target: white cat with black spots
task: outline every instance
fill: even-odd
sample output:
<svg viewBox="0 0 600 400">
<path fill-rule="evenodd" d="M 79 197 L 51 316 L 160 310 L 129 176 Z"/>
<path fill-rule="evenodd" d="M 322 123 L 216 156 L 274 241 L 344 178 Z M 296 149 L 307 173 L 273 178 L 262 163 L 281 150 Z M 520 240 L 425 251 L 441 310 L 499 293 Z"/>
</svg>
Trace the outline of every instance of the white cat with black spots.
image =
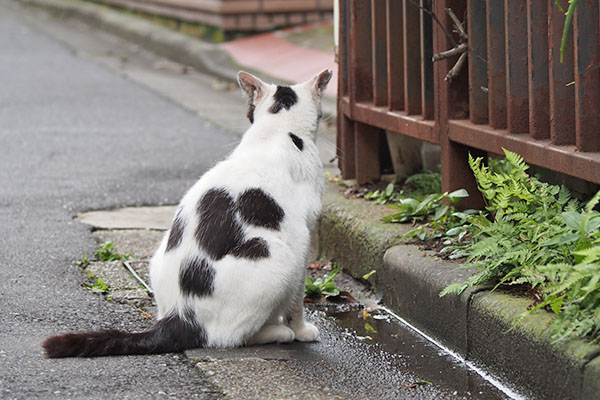
<svg viewBox="0 0 600 400">
<path fill-rule="evenodd" d="M 319 330 L 303 319 L 303 302 L 305 271 L 309 250 L 310 236 L 321 210 L 323 184 L 321 163 L 315 141 L 321 112 L 320 98 L 332 74 L 327 69 L 307 82 L 287 87 L 268 84 L 245 72 L 238 73 L 239 83 L 248 98 L 251 125 L 234 151 L 202 176 L 183 197 L 173 223 L 151 261 L 150 276 L 158 307 L 157 323 L 147 331 L 136 333 L 108 331 L 73 333 L 48 338 L 43 344 L 48 357 L 97 356 L 120 354 L 145 354 L 178 351 L 195 347 L 228 347 L 276 342 L 317 341 Z"/>
</svg>

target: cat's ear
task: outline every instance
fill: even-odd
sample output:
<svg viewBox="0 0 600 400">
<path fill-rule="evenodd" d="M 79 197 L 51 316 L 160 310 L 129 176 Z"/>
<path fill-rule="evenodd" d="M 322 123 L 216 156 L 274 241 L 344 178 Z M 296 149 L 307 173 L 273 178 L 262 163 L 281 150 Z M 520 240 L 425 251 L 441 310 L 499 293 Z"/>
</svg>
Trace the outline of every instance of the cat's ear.
<svg viewBox="0 0 600 400">
<path fill-rule="evenodd" d="M 257 101 L 263 95 L 267 92 L 267 85 L 262 81 L 258 78 L 244 71 L 240 71 L 237 76 L 240 87 L 244 91 L 248 98 L 251 104 Z"/>
<path fill-rule="evenodd" d="M 326 88 L 329 82 L 333 75 L 333 71 L 326 69 L 313 77 L 309 82 L 309 84 L 313 93 L 314 94 L 320 97 Z"/>
</svg>

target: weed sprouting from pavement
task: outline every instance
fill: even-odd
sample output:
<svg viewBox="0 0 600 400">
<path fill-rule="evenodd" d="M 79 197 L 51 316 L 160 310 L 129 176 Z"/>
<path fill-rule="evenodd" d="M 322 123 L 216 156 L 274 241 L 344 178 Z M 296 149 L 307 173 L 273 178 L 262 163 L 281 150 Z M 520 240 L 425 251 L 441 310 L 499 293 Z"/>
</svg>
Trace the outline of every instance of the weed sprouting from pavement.
<svg viewBox="0 0 600 400">
<path fill-rule="evenodd" d="M 116 247 L 113 242 L 109 240 L 101 244 L 94 254 L 94 258 L 95 256 L 98 261 L 119 261 L 128 260 L 134 256 L 130 254 L 123 254 L 119 253 Z"/>
</svg>

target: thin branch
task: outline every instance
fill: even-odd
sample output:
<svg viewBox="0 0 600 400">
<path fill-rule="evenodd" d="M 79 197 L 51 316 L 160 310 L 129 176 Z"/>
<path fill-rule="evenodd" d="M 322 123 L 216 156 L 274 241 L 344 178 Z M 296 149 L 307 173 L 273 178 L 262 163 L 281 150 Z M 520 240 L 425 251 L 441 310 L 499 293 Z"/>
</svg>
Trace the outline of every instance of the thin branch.
<svg viewBox="0 0 600 400">
<path fill-rule="evenodd" d="M 423 7 L 416 1 L 414 0 L 409 0 L 412 4 L 416 6 L 431 16 L 433 20 L 437 23 L 440 28 L 445 34 L 447 37 L 452 43 L 453 47 L 455 47 L 459 45 L 450 33 L 444 26 L 433 11 Z"/>
<path fill-rule="evenodd" d="M 462 43 L 456 47 L 453 48 L 433 55 L 432 60 L 434 62 L 461 54 L 467 51 L 467 45 L 466 43 Z"/>
<path fill-rule="evenodd" d="M 445 81 L 452 82 L 453 79 L 456 78 L 462 69 L 466 59 L 467 59 L 467 52 L 463 52 L 459 58 L 456 63 L 448 73 L 445 78 Z"/>
<path fill-rule="evenodd" d="M 457 32 L 462 40 L 460 41 L 466 41 L 468 40 L 468 36 L 464 29 L 464 27 L 460 20 L 458 18 L 450 8 L 445 8 L 445 10 L 448 15 L 452 20 L 457 30 Z"/>
</svg>

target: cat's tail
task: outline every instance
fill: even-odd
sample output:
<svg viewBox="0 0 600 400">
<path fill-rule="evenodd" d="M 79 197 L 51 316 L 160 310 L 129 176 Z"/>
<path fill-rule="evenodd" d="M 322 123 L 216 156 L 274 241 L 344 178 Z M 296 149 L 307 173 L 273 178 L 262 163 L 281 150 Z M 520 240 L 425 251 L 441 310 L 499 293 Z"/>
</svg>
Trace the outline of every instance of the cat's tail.
<svg viewBox="0 0 600 400">
<path fill-rule="evenodd" d="M 171 314 L 156 322 L 154 326 L 144 332 L 131 333 L 115 330 L 109 330 L 90 332 L 70 333 L 51 337 L 45 340 L 42 345 L 48 358 L 81 357 L 94 357 L 114 355 L 132 355 L 153 354 L 173 352 L 180 352 L 187 349 L 205 346 L 206 338 L 204 329 L 193 321 L 183 318 L 176 314 Z"/>
</svg>

